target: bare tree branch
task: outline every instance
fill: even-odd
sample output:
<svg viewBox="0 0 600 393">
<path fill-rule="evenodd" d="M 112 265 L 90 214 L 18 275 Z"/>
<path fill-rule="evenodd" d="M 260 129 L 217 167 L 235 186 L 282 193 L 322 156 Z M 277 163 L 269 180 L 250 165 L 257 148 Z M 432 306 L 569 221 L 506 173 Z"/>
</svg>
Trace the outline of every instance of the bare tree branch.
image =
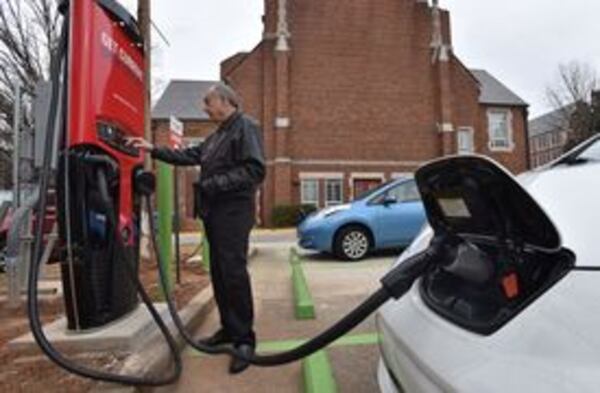
<svg viewBox="0 0 600 393">
<path fill-rule="evenodd" d="M 600 107 L 596 108 L 591 104 L 592 93 L 600 88 L 600 81 L 596 72 L 590 65 L 582 62 L 573 61 L 569 63 L 559 65 L 556 81 L 546 89 L 546 97 L 548 102 L 555 111 L 555 115 L 552 120 L 554 129 L 558 131 L 567 131 L 569 138 L 566 148 L 567 149 L 590 137 L 594 133 L 599 132 L 598 128 L 600 116 Z"/>
<path fill-rule="evenodd" d="M 25 127 L 32 127 L 32 114 L 27 112 L 31 107 L 37 82 L 49 76 L 50 56 L 57 44 L 59 16 L 57 10 L 57 0 L 0 0 L 0 165 L 4 171 L 12 166 L 11 158 L 12 152 L 12 136 L 13 110 L 15 99 L 14 94 L 16 82 L 20 82 L 24 104 L 23 123 Z M 0 173 L 0 184 L 4 181 Z"/>
</svg>

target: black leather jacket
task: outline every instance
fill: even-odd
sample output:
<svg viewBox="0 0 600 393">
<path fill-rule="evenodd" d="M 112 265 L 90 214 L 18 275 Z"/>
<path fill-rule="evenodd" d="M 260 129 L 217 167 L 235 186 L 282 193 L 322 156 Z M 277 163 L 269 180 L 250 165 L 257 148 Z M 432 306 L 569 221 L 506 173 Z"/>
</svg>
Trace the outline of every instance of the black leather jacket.
<svg viewBox="0 0 600 393">
<path fill-rule="evenodd" d="M 254 197 L 257 188 L 264 179 L 265 175 L 265 163 L 263 146 L 259 128 L 256 122 L 238 111 L 232 115 L 212 134 L 202 143 L 197 146 L 178 150 L 166 148 L 156 148 L 152 150 L 151 157 L 177 166 L 201 166 L 201 171 L 198 181 L 195 185 L 195 214 L 204 215 L 213 206 L 222 202 L 242 197 Z"/>
</svg>

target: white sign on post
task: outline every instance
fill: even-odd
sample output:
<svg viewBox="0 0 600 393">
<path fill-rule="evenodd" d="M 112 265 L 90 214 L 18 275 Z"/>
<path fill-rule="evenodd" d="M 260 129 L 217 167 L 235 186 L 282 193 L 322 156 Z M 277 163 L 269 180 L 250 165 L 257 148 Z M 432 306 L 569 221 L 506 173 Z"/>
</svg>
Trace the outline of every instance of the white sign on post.
<svg viewBox="0 0 600 393">
<path fill-rule="evenodd" d="M 170 128 L 169 126 L 170 133 L 169 137 L 170 143 L 173 148 L 178 148 L 182 147 L 182 143 L 184 131 L 184 124 L 174 116 L 171 116 L 170 119 Z"/>
</svg>

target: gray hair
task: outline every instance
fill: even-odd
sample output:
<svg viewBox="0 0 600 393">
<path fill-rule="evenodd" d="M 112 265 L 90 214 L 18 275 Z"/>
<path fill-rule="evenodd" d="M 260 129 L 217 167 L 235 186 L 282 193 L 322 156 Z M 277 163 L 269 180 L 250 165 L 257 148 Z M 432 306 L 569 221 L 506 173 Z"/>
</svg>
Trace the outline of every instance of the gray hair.
<svg viewBox="0 0 600 393">
<path fill-rule="evenodd" d="M 226 84 L 222 82 L 216 82 L 210 89 L 207 95 L 208 96 L 214 93 L 216 95 L 237 109 L 240 109 L 241 104 L 239 95 L 237 93 L 233 88 Z"/>
</svg>

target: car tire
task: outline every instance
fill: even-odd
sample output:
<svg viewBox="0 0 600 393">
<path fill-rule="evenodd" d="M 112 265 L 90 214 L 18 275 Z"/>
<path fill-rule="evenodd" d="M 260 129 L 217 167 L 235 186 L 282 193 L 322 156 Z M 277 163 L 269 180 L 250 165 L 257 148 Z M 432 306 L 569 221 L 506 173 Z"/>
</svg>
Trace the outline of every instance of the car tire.
<svg viewBox="0 0 600 393">
<path fill-rule="evenodd" d="M 337 233 L 334 244 L 334 251 L 336 256 L 341 259 L 352 261 L 357 261 L 366 257 L 370 251 L 371 245 L 370 235 L 365 228 L 358 226 L 349 226 L 344 228 L 343 228 Z"/>
</svg>

